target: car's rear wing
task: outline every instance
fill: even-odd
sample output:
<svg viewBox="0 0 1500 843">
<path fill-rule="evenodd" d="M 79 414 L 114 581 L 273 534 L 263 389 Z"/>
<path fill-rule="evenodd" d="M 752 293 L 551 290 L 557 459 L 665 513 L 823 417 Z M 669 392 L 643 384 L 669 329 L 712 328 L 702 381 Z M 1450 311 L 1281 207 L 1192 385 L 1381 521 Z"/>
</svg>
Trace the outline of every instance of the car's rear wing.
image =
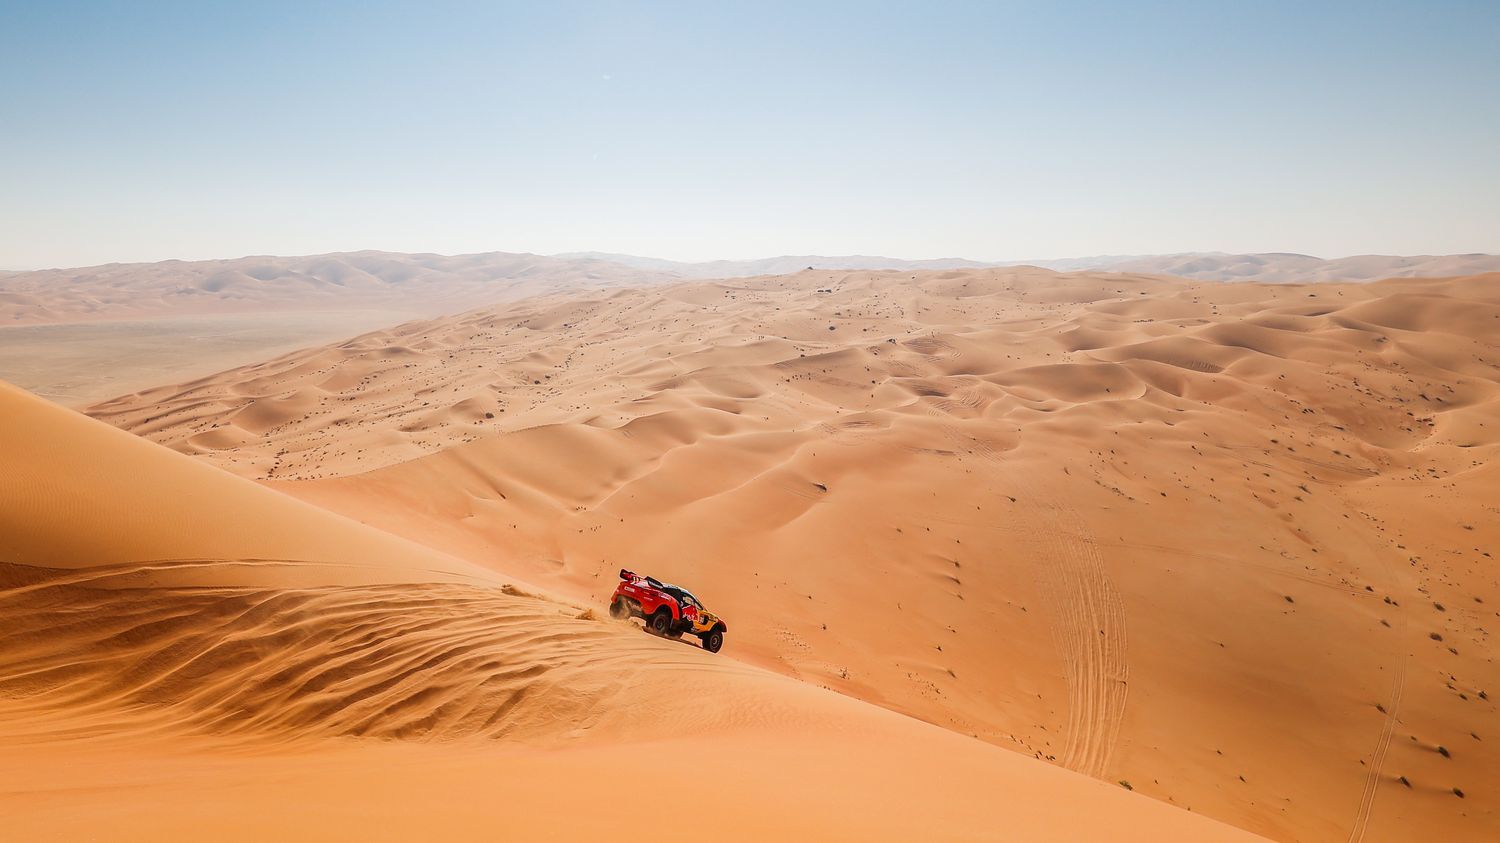
<svg viewBox="0 0 1500 843">
<path fill-rule="evenodd" d="M 622 568 L 619 572 L 620 579 L 628 582 L 637 583 L 643 582 L 651 587 L 659 589 L 663 587 L 662 582 L 648 575 L 640 575 L 626 569 Z"/>
</svg>

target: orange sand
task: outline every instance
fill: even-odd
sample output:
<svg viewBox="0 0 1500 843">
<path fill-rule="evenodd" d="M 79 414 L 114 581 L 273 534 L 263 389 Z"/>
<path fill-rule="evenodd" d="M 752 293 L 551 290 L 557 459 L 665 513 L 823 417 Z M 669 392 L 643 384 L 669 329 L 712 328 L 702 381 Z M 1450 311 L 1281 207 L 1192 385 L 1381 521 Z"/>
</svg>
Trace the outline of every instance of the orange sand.
<svg viewBox="0 0 1500 843">
<path fill-rule="evenodd" d="M 696 828 L 725 840 L 755 840 L 797 832 L 821 839 L 994 838 L 1249 839 L 1231 828 L 866 704 L 639 631 L 527 592 L 460 562 L 333 515 L 0 385 L 0 434 L 6 442 L 0 496 L 7 562 L 0 566 L 0 607 L 6 622 L 6 646 L 0 655 L 0 829 L 7 839 L 355 838 L 375 839 L 599 836 L 619 830 L 621 806 L 676 801 L 689 792 Z"/>
<path fill-rule="evenodd" d="M 91 406 L 88 413 L 193 458 L 171 453 L 7 391 L 5 441 L 39 440 L 36 454 L 7 450 L 6 550 L 22 565 L 0 605 L 40 631 L 0 669 L 26 691 L 0 697 L 59 787 L 73 758 L 98 766 L 100 781 L 77 815 L 115 829 L 137 804 L 206 802 L 248 829 L 537 830 L 558 836 L 609 830 L 619 801 L 684 798 L 721 833 L 755 839 L 803 828 L 811 839 L 920 837 L 941 817 L 940 839 L 1209 839 L 1237 828 L 1281 840 L 1489 839 L 1498 833 L 1493 644 L 1500 495 L 1500 276 L 1304 286 L 1214 283 L 1019 268 L 928 272 L 834 272 L 558 294 L 419 323 Z M 622 564 L 688 584 L 731 624 L 720 656 L 578 614 L 600 612 Z M 648 749 L 698 758 L 734 787 L 710 792 L 689 777 L 645 775 L 630 762 Z M 151 812 L 140 833 L 200 830 L 213 810 Z M 46 607 L 74 603 L 91 619 L 77 635 L 47 634 Z M 42 824 L 46 800 L 5 784 L 0 810 Z M 121 792 L 130 757 L 156 777 L 142 795 Z M 142 571 L 129 567 L 154 558 L 216 560 Z M 262 808 L 276 798 L 301 800 L 295 815 Z M 101 528 L 78 529 L 78 512 L 98 510 Z"/>
</svg>

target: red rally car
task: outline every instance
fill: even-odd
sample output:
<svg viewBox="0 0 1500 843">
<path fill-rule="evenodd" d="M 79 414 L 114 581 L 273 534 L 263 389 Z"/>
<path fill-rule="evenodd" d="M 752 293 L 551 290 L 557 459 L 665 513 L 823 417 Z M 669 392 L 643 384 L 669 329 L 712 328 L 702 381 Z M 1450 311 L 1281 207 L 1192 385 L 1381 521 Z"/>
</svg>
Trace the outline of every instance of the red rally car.
<svg viewBox="0 0 1500 843">
<path fill-rule="evenodd" d="M 639 617 L 645 620 L 647 631 L 664 637 L 677 638 L 686 633 L 694 634 L 699 638 L 704 649 L 716 653 L 721 649 L 727 627 L 720 618 L 704 609 L 700 601 L 685 589 L 622 569 L 619 573 L 621 581 L 611 599 L 609 611 L 611 616 L 617 619 Z"/>
</svg>

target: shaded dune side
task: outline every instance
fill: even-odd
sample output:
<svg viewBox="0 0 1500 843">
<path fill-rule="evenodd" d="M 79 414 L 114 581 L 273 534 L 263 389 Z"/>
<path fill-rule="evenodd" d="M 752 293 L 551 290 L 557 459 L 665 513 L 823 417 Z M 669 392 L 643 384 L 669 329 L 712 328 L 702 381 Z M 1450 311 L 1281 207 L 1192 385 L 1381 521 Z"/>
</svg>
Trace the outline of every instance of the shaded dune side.
<svg viewBox="0 0 1500 843">
<path fill-rule="evenodd" d="M 693 670 L 749 674 L 737 665 L 712 664 L 708 655 L 686 647 L 661 648 L 621 624 L 597 621 L 577 609 L 521 595 L 514 590 L 449 583 L 410 583 L 292 588 L 149 586 L 144 582 L 170 571 L 178 580 L 219 566 L 208 561 L 151 566 L 99 566 L 79 570 L 0 565 L 0 614 L 6 618 L 6 647 L 0 657 L 0 705 L 14 723 L 28 723 L 33 740 L 161 727 L 221 736 L 302 737 L 352 736 L 412 739 L 471 737 L 537 739 L 587 731 L 620 710 L 625 689 L 661 687 L 652 676 Z M 294 567 L 274 560 L 255 560 L 260 566 Z"/>
</svg>

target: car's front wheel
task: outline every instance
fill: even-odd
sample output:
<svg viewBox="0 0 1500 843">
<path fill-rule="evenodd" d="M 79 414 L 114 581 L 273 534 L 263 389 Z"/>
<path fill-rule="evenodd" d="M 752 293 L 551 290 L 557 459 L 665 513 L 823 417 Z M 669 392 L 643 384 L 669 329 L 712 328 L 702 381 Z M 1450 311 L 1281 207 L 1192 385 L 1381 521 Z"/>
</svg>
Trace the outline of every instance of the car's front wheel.
<svg viewBox="0 0 1500 843">
<path fill-rule="evenodd" d="M 704 649 L 716 654 L 722 647 L 724 636 L 722 630 L 715 628 L 702 637 L 702 642 Z"/>
</svg>

